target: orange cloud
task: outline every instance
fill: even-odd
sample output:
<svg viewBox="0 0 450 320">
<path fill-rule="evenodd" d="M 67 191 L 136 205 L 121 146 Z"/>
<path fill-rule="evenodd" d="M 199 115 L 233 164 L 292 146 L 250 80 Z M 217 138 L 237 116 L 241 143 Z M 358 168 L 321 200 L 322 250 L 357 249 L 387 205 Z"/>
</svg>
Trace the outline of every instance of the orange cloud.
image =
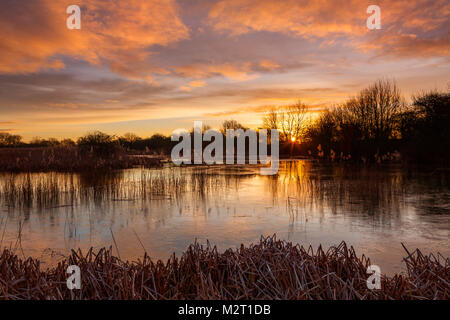
<svg viewBox="0 0 450 320">
<path fill-rule="evenodd" d="M 278 106 L 264 104 L 264 105 L 249 106 L 245 108 L 237 108 L 229 110 L 209 113 L 204 113 L 203 116 L 208 117 L 216 118 L 216 117 L 220 118 L 224 118 L 234 116 L 246 114 L 263 114 L 268 112 L 274 109 L 281 109 L 285 106 L 281 105 L 276 105 Z M 320 112 L 326 110 L 327 106 L 326 104 L 317 103 L 313 105 L 307 105 L 306 111 L 309 113 L 313 113 Z"/>
<path fill-rule="evenodd" d="M 191 87 L 187 86 L 182 86 L 181 85 L 180 90 L 187 92 L 189 92 L 193 89 Z"/>
<path fill-rule="evenodd" d="M 261 61 L 260 61 L 259 65 L 263 68 L 267 70 L 273 70 L 279 68 L 280 66 L 279 64 L 273 61 L 266 59 Z"/>
<path fill-rule="evenodd" d="M 421 0 L 412 2 L 406 0 L 392 1 L 380 0 L 376 3 L 381 7 L 381 18 L 382 30 L 369 31 L 366 26 L 366 20 L 369 16 L 366 12 L 369 2 L 357 0 L 319 1 L 299 0 L 222 0 L 215 4 L 209 12 L 208 20 L 215 30 L 229 33 L 232 37 L 248 33 L 262 31 L 281 33 L 306 39 L 323 39 L 322 46 L 332 46 L 336 44 L 338 39 L 345 44 L 367 52 L 373 50 L 386 55 L 409 56 L 445 56 L 450 53 L 449 28 L 450 3 L 445 0 Z"/>
<path fill-rule="evenodd" d="M 251 63 L 234 63 L 212 64 L 197 64 L 181 66 L 175 68 L 175 71 L 185 77 L 193 78 L 197 79 L 202 78 L 209 78 L 215 76 L 223 76 L 229 79 L 237 81 L 244 81 L 252 79 L 256 77 L 254 74 L 249 74 L 252 72 L 251 67 L 252 67 Z"/>
<path fill-rule="evenodd" d="M 316 1 L 296 0 L 206 0 L 188 1 L 166 0 L 138 0 L 120 1 L 98 0 L 0 0 L 0 108 L 2 121 L 17 120 L 18 124 L 0 123 L 0 128 L 14 128 L 28 133 L 72 130 L 66 124 L 81 125 L 147 119 L 190 117 L 210 112 L 213 105 L 217 116 L 237 115 L 259 105 L 291 103 L 300 97 L 308 104 L 315 105 L 339 102 L 377 77 L 397 75 L 405 88 L 428 88 L 437 83 L 446 83 L 450 45 L 450 3 L 445 0 L 390 1 L 376 0 L 381 9 L 382 29 L 370 31 L 366 28 L 367 6 L 374 3 L 357 0 Z M 82 30 L 66 29 L 66 6 L 77 3 L 82 9 Z M 99 68 L 111 70 L 123 77 L 113 77 Z M 350 88 L 341 85 L 347 82 L 356 83 Z M 77 60 L 85 62 L 79 70 Z M 393 56 L 399 64 L 389 63 Z M 240 82 L 260 77 L 256 81 Z M 436 56 L 440 59 L 427 59 Z"/>
<path fill-rule="evenodd" d="M 427 57 L 440 56 L 445 57 L 450 55 L 450 34 L 438 39 L 425 39 L 413 34 L 385 34 L 377 36 L 372 42 L 361 43 L 357 47 L 364 52 L 370 52 L 371 50 L 375 50 L 386 56 L 405 57 L 415 58 L 416 57 Z"/>
<path fill-rule="evenodd" d="M 150 53 L 147 49 L 155 44 L 164 46 L 189 37 L 189 31 L 178 16 L 178 9 L 174 0 L 135 0 L 110 2 L 99 0 L 80 0 L 76 2 L 81 7 L 81 30 L 67 30 L 66 25 L 67 15 L 64 10 L 74 1 L 62 0 L 35 0 L 23 1 L 3 0 L 0 6 L 0 30 L 2 30 L 2 40 L 0 46 L 0 73 L 25 73 L 34 72 L 44 69 L 60 69 L 65 67 L 60 55 L 66 55 L 85 60 L 94 65 L 107 65 L 114 71 L 132 78 L 147 78 L 151 72 L 166 73 L 164 69 L 151 65 L 148 60 Z"/>
<path fill-rule="evenodd" d="M 189 85 L 192 87 L 204 87 L 206 83 L 204 82 L 206 81 L 193 81 L 189 82 Z"/>
<path fill-rule="evenodd" d="M 186 85 L 180 86 L 179 89 L 186 92 L 191 92 L 193 88 L 200 88 L 205 86 L 206 84 L 206 82 L 204 81 L 191 81 Z"/>
<path fill-rule="evenodd" d="M 292 0 L 275 1 L 271 0 L 224 0 L 218 2 L 209 12 L 209 20 L 216 30 L 229 31 L 233 35 L 238 35 L 254 31 L 267 31 L 283 33 L 306 37 L 317 36 L 322 37 L 331 33 L 349 34 L 362 32 L 366 25 L 356 22 L 365 16 L 364 2 L 354 0 L 326 2 L 322 1 Z"/>
</svg>

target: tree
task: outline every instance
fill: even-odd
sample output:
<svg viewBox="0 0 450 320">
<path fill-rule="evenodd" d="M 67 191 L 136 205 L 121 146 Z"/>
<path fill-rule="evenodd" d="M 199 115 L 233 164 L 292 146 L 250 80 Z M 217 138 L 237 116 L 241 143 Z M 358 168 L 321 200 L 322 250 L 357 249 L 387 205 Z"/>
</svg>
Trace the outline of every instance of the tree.
<svg viewBox="0 0 450 320">
<path fill-rule="evenodd" d="M 9 133 L 5 132 L 0 132 L 0 146 L 9 146 L 7 147 L 18 146 L 22 141 L 22 137 L 19 135 L 13 135 Z"/>
<path fill-rule="evenodd" d="M 299 101 L 295 104 L 288 107 L 285 113 L 283 113 L 286 117 L 287 122 L 285 122 L 286 128 L 282 126 L 284 135 L 287 140 L 292 140 L 290 139 L 299 140 L 303 133 L 305 126 L 305 117 L 307 108 L 306 105 Z"/>
<path fill-rule="evenodd" d="M 145 140 L 145 144 L 148 149 L 153 151 L 157 151 L 162 152 L 160 151 L 168 152 L 169 154 L 171 147 L 175 144 L 171 141 L 170 137 L 167 137 L 161 134 L 156 133 L 149 138 Z"/>
<path fill-rule="evenodd" d="M 84 136 L 78 139 L 77 143 L 81 151 L 85 153 L 90 153 L 91 151 L 98 156 L 107 157 L 111 157 L 115 155 L 120 150 L 119 145 L 115 137 L 99 131 L 95 131 Z"/>
<path fill-rule="evenodd" d="M 128 149 L 138 149 L 141 147 L 141 143 L 139 143 L 143 140 L 140 137 L 133 133 L 125 133 L 123 136 L 118 139 L 120 145 Z"/>
<path fill-rule="evenodd" d="M 395 121 L 398 115 L 403 111 L 404 105 L 404 100 L 395 82 L 387 80 L 379 80 L 367 88 L 362 90 L 358 96 L 349 100 L 346 104 L 348 115 L 346 115 L 352 123 L 360 128 L 363 140 L 370 140 L 375 141 L 378 146 L 382 146 L 393 134 L 395 126 Z"/>
<path fill-rule="evenodd" d="M 235 120 L 227 120 L 223 121 L 221 130 L 222 134 L 226 135 L 226 130 L 229 129 L 237 130 L 239 129 L 248 130 L 244 126 Z"/>
<path fill-rule="evenodd" d="M 129 133 L 126 133 L 120 138 L 124 141 L 130 143 L 128 144 L 132 144 L 141 139 L 140 138 L 140 137 L 133 133 L 127 132 Z"/>
<path fill-rule="evenodd" d="M 272 107 L 266 114 L 263 118 L 263 128 L 266 129 L 270 130 L 271 129 L 278 129 L 278 115 L 277 111 L 275 107 Z"/>
<path fill-rule="evenodd" d="M 297 103 L 283 107 L 276 108 L 272 108 L 263 118 L 263 128 L 268 129 L 276 129 L 280 130 L 280 136 L 281 140 L 285 141 L 289 141 L 296 140 L 300 139 L 304 132 L 306 121 L 305 117 L 306 113 L 307 107 L 306 105 L 299 101 Z"/>
<path fill-rule="evenodd" d="M 338 126 L 336 122 L 335 111 L 333 110 L 328 110 L 323 112 L 315 122 L 307 128 L 306 132 L 306 136 L 309 140 L 313 141 L 316 146 L 321 145 L 322 149 L 328 154 L 332 146 L 333 141 L 337 138 L 337 130 Z"/>
<path fill-rule="evenodd" d="M 404 146 L 402 151 L 407 154 L 409 158 L 412 158 L 421 162 L 427 162 L 431 161 L 435 162 L 440 160 L 448 163 L 450 151 L 450 92 L 429 91 L 413 96 L 413 103 L 399 118 L 399 128 Z"/>
<path fill-rule="evenodd" d="M 76 145 L 76 143 L 71 139 L 70 138 L 66 138 L 66 139 L 61 140 L 60 144 L 63 146 L 69 147 L 68 146 L 72 147 Z"/>
<path fill-rule="evenodd" d="M 378 156 L 392 150 L 392 139 L 398 137 L 398 120 L 405 107 L 404 100 L 395 82 L 386 80 L 379 80 L 367 88 L 360 91 L 358 95 L 335 107 L 323 113 L 319 117 L 307 130 L 307 136 L 314 147 L 320 144 L 325 153 L 333 149 L 334 153 L 342 154 L 343 156 L 350 155 L 354 158 L 362 158 L 369 159 L 378 154 Z"/>
</svg>

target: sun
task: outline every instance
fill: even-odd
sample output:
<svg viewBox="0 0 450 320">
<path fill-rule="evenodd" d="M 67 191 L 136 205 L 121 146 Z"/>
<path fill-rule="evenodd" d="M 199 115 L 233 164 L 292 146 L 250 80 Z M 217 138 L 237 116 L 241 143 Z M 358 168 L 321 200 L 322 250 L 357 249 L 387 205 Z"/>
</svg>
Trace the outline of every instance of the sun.
<svg viewBox="0 0 450 320">
<path fill-rule="evenodd" d="M 296 140 L 295 136 L 294 138 L 293 136 L 291 139 L 292 142 L 295 142 Z"/>
</svg>

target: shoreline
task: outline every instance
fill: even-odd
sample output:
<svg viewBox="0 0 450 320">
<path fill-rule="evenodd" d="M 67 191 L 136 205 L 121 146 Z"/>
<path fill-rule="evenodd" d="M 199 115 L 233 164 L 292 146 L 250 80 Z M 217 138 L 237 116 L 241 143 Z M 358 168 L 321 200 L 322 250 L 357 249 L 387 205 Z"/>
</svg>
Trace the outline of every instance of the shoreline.
<svg viewBox="0 0 450 320">
<path fill-rule="evenodd" d="M 122 170 L 138 168 L 160 168 L 167 164 L 173 165 L 169 155 L 165 154 L 142 154 L 131 152 L 123 152 L 113 153 L 103 156 L 97 155 L 91 152 L 84 154 L 76 147 L 58 146 L 56 147 L 32 147 L 0 148 L 0 173 L 44 173 L 49 172 L 72 173 L 84 173 L 92 171 L 106 172 L 114 170 Z M 289 156 L 285 154 L 280 154 L 279 161 L 296 161 L 300 160 L 311 161 L 333 165 L 337 164 L 355 167 L 367 167 L 389 165 L 398 165 L 405 168 L 427 169 L 429 171 L 449 171 L 450 167 L 437 163 L 419 163 L 399 160 L 387 159 L 380 162 L 359 162 L 352 159 L 346 160 L 339 159 L 333 160 L 315 156 L 299 155 Z M 203 166 L 214 167 L 222 166 L 225 164 L 214 164 L 210 165 L 203 163 L 200 165 L 191 163 L 179 165 L 183 167 Z M 243 164 L 234 163 L 233 166 L 254 166 L 247 163 Z M 256 167 L 264 167 L 264 164 L 257 164 Z"/>
</svg>

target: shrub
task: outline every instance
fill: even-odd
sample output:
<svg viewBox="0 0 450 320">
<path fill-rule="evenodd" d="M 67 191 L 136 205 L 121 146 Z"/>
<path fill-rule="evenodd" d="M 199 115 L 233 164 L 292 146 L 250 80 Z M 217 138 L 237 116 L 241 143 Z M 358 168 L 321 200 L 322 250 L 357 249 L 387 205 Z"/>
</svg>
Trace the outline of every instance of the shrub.
<svg viewBox="0 0 450 320">
<path fill-rule="evenodd" d="M 119 144 L 115 137 L 104 133 L 99 131 L 96 131 L 79 138 L 77 142 L 79 149 L 82 154 L 92 153 L 97 156 L 104 157 L 110 157 L 115 155 L 122 150 L 121 149 Z"/>
</svg>

